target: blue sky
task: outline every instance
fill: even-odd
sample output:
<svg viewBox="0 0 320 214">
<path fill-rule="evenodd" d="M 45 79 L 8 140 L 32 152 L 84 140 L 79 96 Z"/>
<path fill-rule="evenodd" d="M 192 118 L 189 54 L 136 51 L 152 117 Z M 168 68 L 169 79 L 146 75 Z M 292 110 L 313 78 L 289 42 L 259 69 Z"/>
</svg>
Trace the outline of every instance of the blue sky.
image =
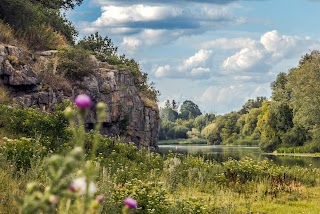
<svg viewBox="0 0 320 214">
<path fill-rule="evenodd" d="M 240 109 L 247 99 L 259 96 L 270 96 L 270 83 L 275 80 L 278 73 L 296 66 L 301 56 L 311 50 L 316 49 L 320 50 L 320 29 L 317 24 L 320 19 L 320 0 L 195 0 L 84 0 L 83 5 L 68 13 L 68 18 L 74 22 L 80 33 L 81 37 L 97 31 L 102 35 L 110 37 L 119 48 L 119 53 L 135 58 L 141 65 L 144 72 L 148 73 L 151 81 L 155 82 L 157 88 L 161 93 L 159 100 L 160 107 L 168 99 L 174 99 L 181 103 L 187 99 L 194 101 L 203 112 L 211 112 L 220 114 Z"/>
</svg>

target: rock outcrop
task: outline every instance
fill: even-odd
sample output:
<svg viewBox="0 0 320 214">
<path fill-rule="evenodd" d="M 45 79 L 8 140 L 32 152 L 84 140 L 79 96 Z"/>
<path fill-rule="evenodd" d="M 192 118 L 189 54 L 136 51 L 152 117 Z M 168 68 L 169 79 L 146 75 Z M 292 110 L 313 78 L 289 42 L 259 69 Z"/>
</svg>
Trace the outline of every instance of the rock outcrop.
<svg viewBox="0 0 320 214">
<path fill-rule="evenodd" d="M 157 149 L 157 144 L 160 120 L 157 105 L 141 95 L 135 83 L 135 79 L 131 72 L 124 70 L 120 70 L 109 68 L 100 68 L 99 63 L 94 57 L 90 59 L 96 74 L 85 77 L 80 81 L 69 83 L 57 80 L 57 75 L 53 73 L 47 74 L 46 78 L 40 77 L 42 75 L 34 69 L 40 61 L 46 61 L 56 53 L 55 51 L 47 51 L 33 55 L 17 47 L 0 45 L 0 86 L 6 89 L 11 97 L 15 102 L 27 107 L 37 108 L 43 110 L 51 111 L 56 104 L 61 103 L 65 98 L 73 101 L 76 95 L 83 93 L 90 95 L 94 102 L 104 101 L 107 105 L 107 117 L 104 121 L 102 131 L 103 134 L 114 136 L 119 135 L 125 136 L 128 140 L 133 142 L 140 147 L 146 147 L 152 149 Z M 93 108 L 88 113 L 86 120 L 86 124 L 88 129 L 92 128 L 96 121 L 95 109 Z M 64 87 L 59 85 L 67 85 Z"/>
</svg>

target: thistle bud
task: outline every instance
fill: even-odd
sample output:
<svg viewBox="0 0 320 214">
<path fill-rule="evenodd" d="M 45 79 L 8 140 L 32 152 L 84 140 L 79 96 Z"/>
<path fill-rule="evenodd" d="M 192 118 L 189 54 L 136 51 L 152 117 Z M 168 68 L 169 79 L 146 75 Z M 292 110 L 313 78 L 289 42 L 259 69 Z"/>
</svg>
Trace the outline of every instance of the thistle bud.
<svg viewBox="0 0 320 214">
<path fill-rule="evenodd" d="M 96 105 L 97 111 L 103 111 L 107 108 L 106 107 L 105 103 L 101 102 L 100 102 Z"/>
<path fill-rule="evenodd" d="M 64 110 L 64 114 L 67 119 L 72 119 L 72 118 L 74 115 L 74 109 L 73 111 L 72 107 L 69 106 L 65 108 L 67 109 Z"/>
</svg>

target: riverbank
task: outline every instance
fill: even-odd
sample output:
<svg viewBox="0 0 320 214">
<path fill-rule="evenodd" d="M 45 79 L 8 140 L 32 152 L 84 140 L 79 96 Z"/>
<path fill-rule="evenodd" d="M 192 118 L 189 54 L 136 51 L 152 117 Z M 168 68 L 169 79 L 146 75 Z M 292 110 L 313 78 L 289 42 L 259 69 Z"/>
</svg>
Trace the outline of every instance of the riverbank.
<svg viewBox="0 0 320 214">
<path fill-rule="evenodd" d="M 207 145 L 207 140 L 202 138 L 192 138 L 188 139 L 174 139 L 158 141 L 158 145 L 193 145 Z"/>
<path fill-rule="evenodd" d="M 266 155 L 282 156 L 288 156 L 303 157 L 320 157 L 320 153 L 282 153 L 275 152 L 271 153 L 262 153 Z"/>
</svg>

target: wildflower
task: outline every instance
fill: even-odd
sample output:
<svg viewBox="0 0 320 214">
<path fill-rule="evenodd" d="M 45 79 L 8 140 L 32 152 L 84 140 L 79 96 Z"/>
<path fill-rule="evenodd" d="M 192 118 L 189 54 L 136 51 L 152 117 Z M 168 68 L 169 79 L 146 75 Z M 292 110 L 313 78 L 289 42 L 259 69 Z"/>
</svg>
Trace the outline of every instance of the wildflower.
<svg viewBox="0 0 320 214">
<path fill-rule="evenodd" d="M 104 196 L 103 195 L 99 195 L 96 197 L 96 201 L 100 203 L 102 203 L 104 200 Z"/>
<path fill-rule="evenodd" d="M 71 192 L 76 192 L 76 188 L 74 186 L 70 186 L 69 189 Z"/>
<path fill-rule="evenodd" d="M 132 198 L 130 197 L 129 197 L 125 199 L 124 202 L 125 206 L 132 209 L 136 209 L 138 206 L 138 202 Z"/>
<path fill-rule="evenodd" d="M 69 187 L 69 191 L 70 190 L 73 192 L 79 192 L 80 195 L 82 195 L 86 194 L 87 184 L 86 177 L 81 177 L 79 178 L 75 178 L 77 179 L 73 180 L 71 187 Z M 97 190 L 97 189 L 96 185 L 92 182 L 90 182 L 89 185 L 88 190 L 88 194 L 90 195 L 94 195 Z"/>
<path fill-rule="evenodd" d="M 58 199 L 55 195 L 51 195 L 49 198 L 50 203 L 54 205 L 58 204 Z"/>
<path fill-rule="evenodd" d="M 90 97 L 88 95 L 84 94 L 81 94 L 77 96 L 75 100 L 75 103 L 77 107 L 82 108 L 88 108 L 92 105 L 92 101 Z"/>
</svg>

